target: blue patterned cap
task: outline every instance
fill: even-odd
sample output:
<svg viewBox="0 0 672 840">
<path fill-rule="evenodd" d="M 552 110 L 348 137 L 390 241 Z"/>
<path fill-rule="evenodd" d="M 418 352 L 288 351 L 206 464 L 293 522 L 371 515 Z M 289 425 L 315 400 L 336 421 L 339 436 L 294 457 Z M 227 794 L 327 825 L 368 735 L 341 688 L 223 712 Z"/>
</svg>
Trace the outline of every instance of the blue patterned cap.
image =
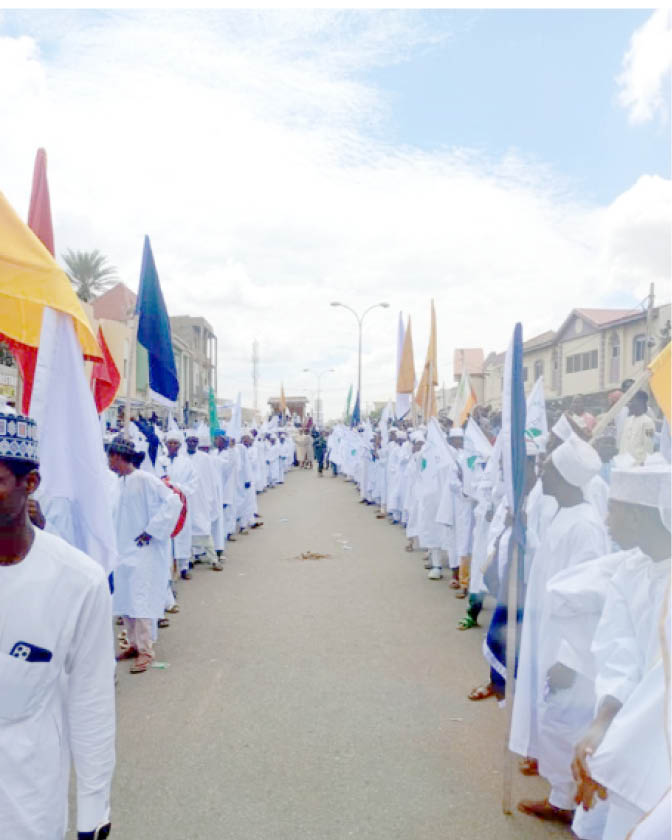
<svg viewBox="0 0 672 840">
<path fill-rule="evenodd" d="M 0 413 L 0 459 L 5 460 L 24 461 L 39 465 L 39 450 L 37 428 L 35 421 L 29 417 L 18 415 Z"/>
</svg>

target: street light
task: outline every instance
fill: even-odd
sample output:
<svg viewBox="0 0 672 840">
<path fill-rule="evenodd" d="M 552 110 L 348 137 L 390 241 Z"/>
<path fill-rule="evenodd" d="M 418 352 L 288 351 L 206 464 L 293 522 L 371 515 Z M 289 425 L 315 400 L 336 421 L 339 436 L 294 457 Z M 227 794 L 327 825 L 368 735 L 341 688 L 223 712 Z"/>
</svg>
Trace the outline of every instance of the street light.
<svg viewBox="0 0 672 840">
<path fill-rule="evenodd" d="M 359 336 L 358 347 L 358 387 L 357 392 L 359 397 L 360 411 L 363 404 L 361 392 L 362 354 L 362 326 L 364 318 L 368 312 L 377 307 L 389 308 L 389 303 L 385 302 L 374 304 L 367 309 L 359 316 L 356 311 L 349 306 L 340 302 L 333 301 L 330 305 L 333 307 L 342 307 L 350 311 L 355 317 L 358 323 Z"/>
<path fill-rule="evenodd" d="M 317 424 L 320 428 L 322 424 L 321 411 L 321 400 L 320 396 L 321 380 L 322 376 L 328 373 L 335 372 L 333 368 L 319 372 L 313 370 L 306 367 L 302 372 L 309 372 L 316 375 L 318 384 L 317 387 L 317 397 L 316 401 L 317 413 Z"/>
</svg>

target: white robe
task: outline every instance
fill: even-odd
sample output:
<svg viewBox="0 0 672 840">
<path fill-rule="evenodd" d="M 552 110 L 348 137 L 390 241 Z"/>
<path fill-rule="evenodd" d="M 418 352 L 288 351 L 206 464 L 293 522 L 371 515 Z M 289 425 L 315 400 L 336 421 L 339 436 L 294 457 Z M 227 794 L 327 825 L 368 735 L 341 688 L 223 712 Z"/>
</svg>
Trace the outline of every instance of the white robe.
<svg viewBox="0 0 672 840">
<path fill-rule="evenodd" d="M 610 582 L 603 612 L 593 640 L 592 650 L 595 658 L 597 673 L 595 686 L 597 709 L 606 696 L 614 697 L 623 704 L 610 726 L 602 742 L 589 762 L 592 777 L 631 806 L 645 813 L 654 808 L 670 785 L 670 763 L 665 732 L 665 717 L 669 712 L 665 704 L 665 681 L 659 633 L 661 614 L 669 594 L 670 561 L 654 562 L 639 552 L 621 566 Z"/>
<path fill-rule="evenodd" d="M 203 452 L 197 451 L 192 454 L 187 453 L 186 455 L 194 469 L 198 478 L 197 490 L 192 497 L 192 534 L 197 537 L 210 536 L 212 522 L 218 517 L 217 500 L 218 492 L 215 482 L 215 473 L 212 466 L 210 456 Z"/>
<path fill-rule="evenodd" d="M 182 530 L 173 540 L 173 554 L 175 558 L 185 560 L 191 557 L 192 545 L 192 527 L 191 500 L 196 492 L 198 484 L 198 478 L 190 461 L 185 455 L 179 454 L 173 459 L 168 456 L 158 456 L 155 465 L 157 477 L 161 478 L 165 477 L 185 495 L 187 502 L 187 513 Z"/>
<path fill-rule="evenodd" d="M 547 592 L 548 581 L 562 570 L 610 553 L 607 533 L 592 506 L 585 502 L 575 506 L 560 508 L 549 524 L 536 552 L 527 585 L 510 741 L 510 749 L 521 755 L 541 759 L 538 728 L 539 705 L 543 700 L 546 675 L 539 667 L 542 646 L 540 642 L 548 631 L 550 601 Z"/>
<path fill-rule="evenodd" d="M 133 618 L 159 618 L 163 616 L 166 596 L 166 587 L 170 574 L 171 557 L 170 538 L 181 512 L 182 506 L 180 499 L 155 476 L 144 471 L 134 470 L 130 475 L 118 477 L 117 492 L 113 507 L 113 518 L 115 523 L 120 562 L 115 572 L 114 581 L 113 610 L 116 615 L 123 615 Z M 150 534 L 153 539 L 147 544 L 139 548 L 134 540 L 144 532 Z"/>
<path fill-rule="evenodd" d="M 2 840 L 61 840 L 65 836 L 71 760 L 77 771 L 77 829 L 89 831 L 108 819 L 110 788 L 115 759 L 115 717 L 114 654 L 109 587 L 105 574 L 98 564 L 57 536 L 36 529 L 32 547 L 21 563 L 0 568 L 0 829 Z M 25 661 L 20 655 L 27 645 L 41 648 L 52 653 L 51 661 Z"/>
</svg>

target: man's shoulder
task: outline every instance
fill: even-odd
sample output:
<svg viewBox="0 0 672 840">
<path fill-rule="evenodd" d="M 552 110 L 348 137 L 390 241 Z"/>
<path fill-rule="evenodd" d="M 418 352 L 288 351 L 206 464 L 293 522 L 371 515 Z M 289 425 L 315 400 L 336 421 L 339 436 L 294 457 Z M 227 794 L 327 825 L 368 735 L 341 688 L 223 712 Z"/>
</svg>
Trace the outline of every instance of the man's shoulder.
<svg viewBox="0 0 672 840">
<path fill-rule="evenodd" d="M 65 571 L 72 579 L 80 579 L 83 584 L 96 585 L 107 578 L 101 566 L 84 552 L 73 546 L 56 534 L 40 530 L 36 531 L 34 549 L 44 556 L 53 566 L 54 573 L 58 576 L 62 576 Z"/>
</svg>

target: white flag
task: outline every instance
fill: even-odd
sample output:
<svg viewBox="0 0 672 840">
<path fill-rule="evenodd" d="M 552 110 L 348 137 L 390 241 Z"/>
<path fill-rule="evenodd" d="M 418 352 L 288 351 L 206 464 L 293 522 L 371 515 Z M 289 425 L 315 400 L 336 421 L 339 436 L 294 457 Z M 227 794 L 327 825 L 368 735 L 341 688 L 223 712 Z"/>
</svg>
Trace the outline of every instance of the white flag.
<svg viewBox="0 0 672 840">
<path fill-rule="evenodd" d="M 548 426 L 545 402 L 543 376 L 540 376 L 535 383 L 533 388 L 526 400 L 526 423 L 525 434 L 527 438 L 535 442 L 541 451 L 545 451 L 548 438 Z"/>
<path fill-rule="evenodd" d="M 108 575 L 117 564 L 116 535 L 112 520 L 111 499 L 112 474 L 107 465 L 98 417 L 93 396 L 85 375 L 81 346 L 76 336 L 72 317 L 45 306 L 43 316 L 30 410 L 30 414 L 37 424 L 40 443 L 40 466 L 41 482 L 39 498 L 47 520 L 47 530 L 57 534 L 98 562 Z"/>
</svg>

